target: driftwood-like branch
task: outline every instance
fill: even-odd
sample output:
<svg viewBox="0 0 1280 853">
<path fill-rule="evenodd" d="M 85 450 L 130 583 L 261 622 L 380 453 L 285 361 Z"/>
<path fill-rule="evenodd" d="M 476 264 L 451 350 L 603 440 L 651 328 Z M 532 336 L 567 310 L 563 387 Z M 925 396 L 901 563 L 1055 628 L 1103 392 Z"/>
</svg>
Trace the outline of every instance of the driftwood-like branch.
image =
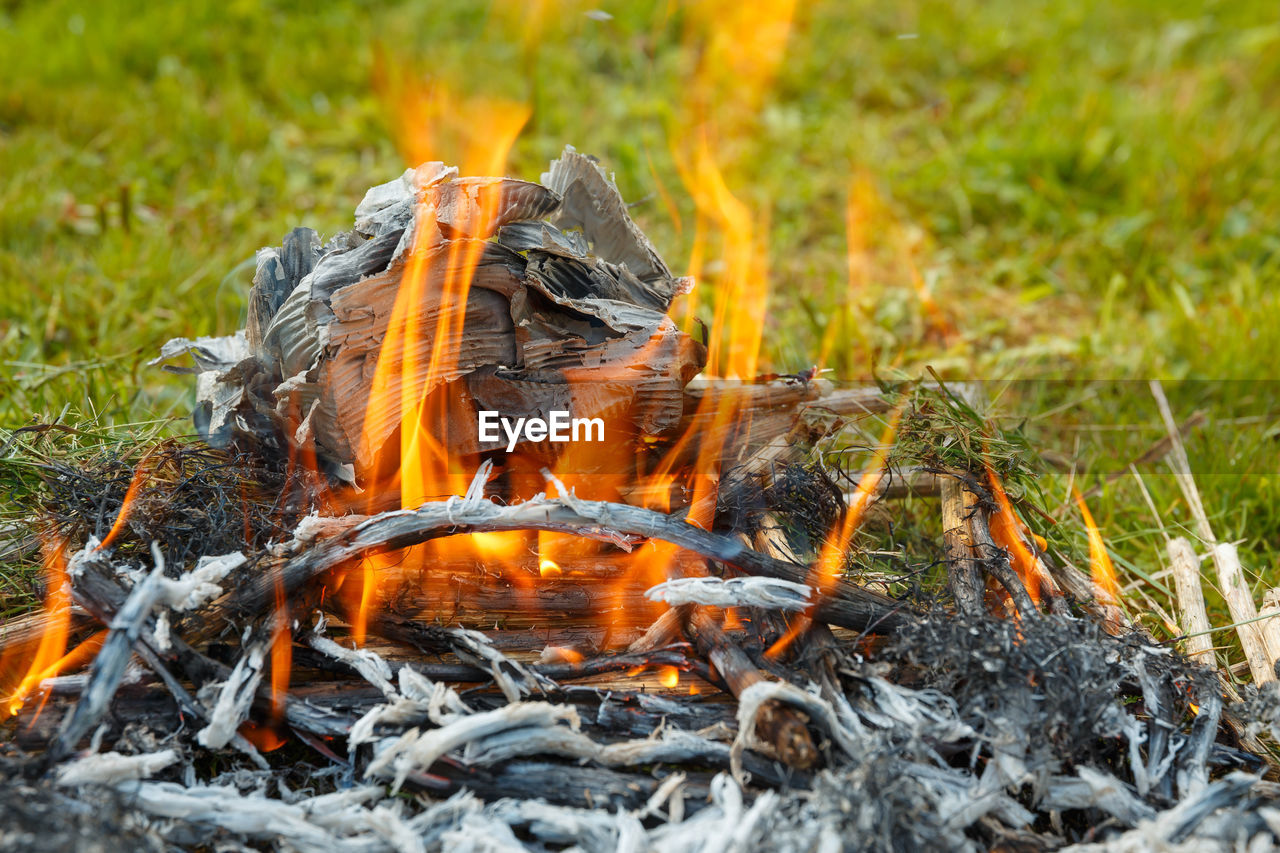
<svg viewBox="0 0 1280 853">
<path fill-rule="evenodd" d="M 806 567 L 769 558 L 728 537 L 709 532 L 668 515 L 622 504 L 582 500 L 571 497 L 560 499 L 539 499 L 507 507 L 474 497 L 423 504 L 419 509 L 385 513 L 361 522 L 346 533 L 318 544 L 273 570 L 264 573 L 218 605 L 219 614 L 201 613 L 202 622 L 217 621 L 218 616 L 240 619 L 256 616 L 272 606 L 279 587 L 287 597 L 318 575 L 370 555 L 409 547 L 435 538 L 462 533 L 527 530 L 539 530 L 577 534 L 616 543 L 639 537 L 663 540 L 734 567 L 748 574 L 804 583 L 809 573 Z M 843 581 L 836 584 L 816 608 L 816 618 L 837 626 L 876 632 L 889 632 L 911 616 L 903 612 L 901 604 L 888 597 Z"/>
</svg>

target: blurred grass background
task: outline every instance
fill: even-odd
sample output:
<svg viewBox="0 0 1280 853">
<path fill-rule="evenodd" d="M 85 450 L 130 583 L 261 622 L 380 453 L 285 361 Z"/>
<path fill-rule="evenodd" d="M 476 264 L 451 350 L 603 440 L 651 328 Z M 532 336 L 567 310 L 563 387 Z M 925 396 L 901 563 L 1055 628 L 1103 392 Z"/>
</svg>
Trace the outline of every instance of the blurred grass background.
<svg viewBox="0 0 1280 853">
<path fill-rule="evenodd" d="M 843 378 L 920 374 L 927 363 L 949 379 L 1009 379 L 997 411 L 1074 470 L 1045 478 L 1050 514 L 1074 519 L 1066 482 L 1088 484 L 1125 465 L 1164 433 L 1142 378 L 1163 377 L 1178 414 L 1208 413 L 1187 444 L 1220 539 L 1238 539 L 1257 591 L 1280 584 L 1275 360 L 1280 350 L 1280 233 L 1280 24 L 1270 3 L 962 2 L 822 2 L 798 6 L 777 78 L 722 147 L 727 182 L 767 234 L 771 299 L 764 336 L 769 368 L 789 372 L 813 365 L 825 333 L 835 340 L 827 365 Z M 533 116 L 510 156 L 509 174 L 534 179 L 566 142 L 600 157 L 613 172 L 636 217 L 675 268 L 685 268 L 694 244 L 694 209 L 673 153 L 696 116 L 683 104 L 708 40 L 693 24 L 706 4 L 652 3 L 336 3 L 308 9 L 293 3 L 191 2 L 185 4 L 0 2 L 0 346 L 0 444 L 13 437 L 0 462 L 0 516 L 19 519 L 38 486 L 33 465 L 59 441 L 82 444 L 184 430 L 192 384 L 144 365 L 169 337 L 231 332 L 241 325 L 254 251 L 301 223 L 328 234 L 346 229 L 363 191 L 406 167 L 397 93 L 430 79 L 530 104 Z M 1178 530 L 1191 521 L 1165 469 L 1143 469 L 1161 517 L 1155 518 L 1128 476 L 1093 499 L 1093 511 L 1137 596 L 1167 606 L 1160 527 Z M 26 606 L 40 590 L 30 560 L 0 564 L 0 615 Z M 713 242 L 704 248 L 702 314 L 708 316 L 722 264 Z M 12 431 L 57 419 L 86 435 Z M 1215 625 L 1228 622 L 1219 597 L 1209 594 Z"/>
</svg>

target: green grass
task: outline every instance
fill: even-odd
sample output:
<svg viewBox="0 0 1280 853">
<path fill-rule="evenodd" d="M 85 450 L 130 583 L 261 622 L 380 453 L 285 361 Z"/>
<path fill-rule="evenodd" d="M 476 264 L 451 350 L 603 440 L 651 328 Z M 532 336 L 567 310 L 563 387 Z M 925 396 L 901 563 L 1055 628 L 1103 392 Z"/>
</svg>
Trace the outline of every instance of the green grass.
<svg viewBox="0 0 1280 853">
<path fill-rule="evenodd" d="M 998 406 L 1005 427 L 1022 422 L 1037 445 L 1072 458 L 1083 482 L 1123 466 L 1162 434 L 1145 384 L 1089 381 L 1165 377 L 1180 416 L 1203 407 L 1210 419 L 1187 443 L 1220 537 L 1240 540 L 1259 589 L 1280 583 L 1276 406 L 1271 366 L 1280 348 L 1280 232 L 1280 29 L 1270 3 L 1185 3 L 802 3 L 775 83 L 723 148 L 729 186 L 767 228 L 772 294 L 764 339 L 772 367 L 793 371 L 813 363 L 824 329 L 835 322 L 840 343 L 829 364 L 846 379 L 933 366 L 946 378 L 1017 379 Z M 692 132 L 683 105 L 700 44 L 691 13 L 676 4 L 598 3 L 614 17 L 599 21 L 583 3 L 550 4 L 538 40 L 521 41 L 532 25 L 518 5 L 334 3 L 303 12 L 294 4 L 196 2 L 181 4 L 0 3 L 0 354 L 0 432 L 59 417 L 129 441 L 133 423 L 186 414 L 191 384 L 144 365 L 166 338 L 231 331 L 240 325 L 254 251 L 301 223 L 328 234 L 346 228 L 363 190 L 404 168 L 395 103 L 383 81 L 428 73 L 453 87 L 530 102 L 533 118 L 511 153 L 510 173 L 533 178 L 566 141 L 603 158 L 672 266 L 684 267 L 693 243 L 694 207 L 677 171 L 672 141 Z M 1094 499 L 1094 513 L 1133 578 L 1159 575 L 1163 540 L 1131 477 Z M 1148 466 L 1147 480 L 1165 525 L 1186 525 L 1190 518 L 1160 466 Z M 845 201 L 856 178 L 862 227 L 856 287 L 846 281 Z M 916 269 L 955 334 L 940 335 L 912 280 Z M 0 596 L 31 587 L 26 568 L 4 567 Z M 1051 505 L 1065 501 L 1067 474 L 1048 475 L 1041 486 Z M 0 468 L 0 487 L 22 492 L 13 459 Z M 709 263 L 701 289 L 714 301 L 717 264 Z M 441 158 L 460 155 L 446 140 Z M 1215 598 L 1215 622 L 1228 621 Z"/>
</svg>

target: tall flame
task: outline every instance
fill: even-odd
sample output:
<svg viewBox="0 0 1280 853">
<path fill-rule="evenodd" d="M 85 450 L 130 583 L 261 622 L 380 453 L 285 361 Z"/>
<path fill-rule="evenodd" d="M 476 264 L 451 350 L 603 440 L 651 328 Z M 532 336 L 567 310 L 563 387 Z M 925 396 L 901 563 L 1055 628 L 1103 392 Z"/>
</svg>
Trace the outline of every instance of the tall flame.
<svg viewBox="0 0 1280 853">
<path fill-rule="evenodd" d="M 1015 512 L 999 477 L 990 463 L 986 462 L 987 479 L 996 505 L 996 511 L 990 519 L 990 532 L 995 543 L 1007 552 L 1012 566 L 1035 604 L 1039 604 L 1047 579 L 1042 573 L 1039 561 L 1028 546 L 1027 528 Z"/>
<path fill-rule="evenodd" d="M 398 486 L 401 506 L 412 509 L 429 500 L 464 493 L 472 477 L 449 452 L 447 429 L 452 407 L 460 403 L 444 384 L 454 371 L 465 324 L 467 299 L 485 245 L 479 240 L 451 240 L 440 250 L 435 208 L 429 203 L 417 205 L 412 248 L 403 272 L 370 386 L 366 424 L 388 415 L 400 424 L 398 456 L 374 466 L 390 479 L 370 492 L 374 500 L 384 489 Z M 529 106 L 504 100 L 461 97 L 440 86 L 399 92 L 402 109 L 397 113 L 407 117 L 400 141 L 413 164 L 445 157 L 459 164 L 467 175 L 502 175 L 511 148 L 530 115 Z M 444 545 L 427 544 L 398 554 L 379 555 L 362 560 L 358 592 L 350 593 L 352 638 L 360 645 L 365 641 L 370 613 L 376 602 L 379 575 L 388 567 L 402 561 L 421 562 Z M 455 223 L 465 233 L 483 233 L 496 213 L 501 193 L 479 193 L 479 210 L 468 211 L 473 221 Z M 435 329 L 425 329 L 418 321 L 424 305 L 434 310 Z M 375 441 L 367 430 L 362 442 L 369 448 Z M 492 548 L 495 543 L 487 539 L 472 548 Z M 443 151 L 449 139 L 461 150 Z"/>
<path fill-rule="evenodd" d="M 880 484 L 888 468 L 888 456 L 892 450 L 903 409 L 899 408 L 891 412 L 870 463 L 865 470 L 842 518 L 824 540 L 818 559 L 810 573 L 809 584 L 814 590 L 812 610 L 818 601 L 829 592 L 843 574 L 846 556 L 852 537 L 860 527 L 866 511 L 878 493 Z M 767 651 L 767 656 L 773 659 L 781 655 L 810 624 L 810 616 L 806 615 L 792 620 L 787 632 Z"/>
<path fill-rule="evenodd" d="M 43 561 L 47 594 L 44 606 L 45 626 L 32 659 L 18 685 L 0 708 L 8 717 L 17 714 L 42 680 L 57 673 L 59 663 L 66 653 L 70 630 L 71 602 L 70 585 L 66 570 L 67 564 L 63 547 L 60 543 L 46 548 Z"/>
<path fill-rule="evenodd" d="M 1121 594 L 1114 566 L 1107 550 L 1099 529 L 1079 489 L 1073 487 L 1074 498 L 1086 528 L 1090 554 L 1091 575 L 1096 597 L 1101 605 L 1118 607 L 1121 600 Z"/>
</svg>

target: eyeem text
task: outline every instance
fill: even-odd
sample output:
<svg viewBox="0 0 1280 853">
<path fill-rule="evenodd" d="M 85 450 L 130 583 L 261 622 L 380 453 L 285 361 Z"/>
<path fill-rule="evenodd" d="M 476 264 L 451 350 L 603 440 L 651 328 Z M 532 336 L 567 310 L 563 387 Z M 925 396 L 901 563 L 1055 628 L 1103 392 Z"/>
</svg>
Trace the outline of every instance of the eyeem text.
<svg viewBox="0 0 1280 853">
<path fill-rule="evenodd" d="M 584 441 L 593 442 L 604 442 L 604 422 L 602 418 L 571 418 L 568 411 L 551 411 L 547 419 L 536 417 L 511 419 L 503 416 L 498 411 L 484 410 L 478 412 L 478 437 L 481 442 L 500 442 L 504 434 L 507 441 L 506 450 L 509 454 L 522 439 L 531 442 L 549 441 L 554 442 Z"/>
</svg>

